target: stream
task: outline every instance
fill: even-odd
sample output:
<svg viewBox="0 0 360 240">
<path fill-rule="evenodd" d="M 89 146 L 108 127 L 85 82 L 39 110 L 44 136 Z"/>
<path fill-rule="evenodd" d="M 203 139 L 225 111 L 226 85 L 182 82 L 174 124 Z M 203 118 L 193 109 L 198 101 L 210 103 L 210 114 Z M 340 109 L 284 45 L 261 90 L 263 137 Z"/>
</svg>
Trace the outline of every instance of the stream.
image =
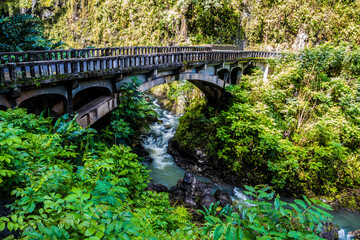
<svg viewBox="0 0 360 240">
<path fill-rule="evenodd" d="M 157 100 L 152 97 L 155 106 L 155 110 L 159 116 L 158 118 L 160 121 L 150 125 L 150 130 L 142 135 L 142 145 L 149 154 L 149 157 L 154 161 L 147 167 L 151 170 L 150 175 L 153 183 L 161 183 L 169 188 L 177 184 L 178 179 L 184 176 L 185 171 L 176 165 L 172 156 L 167 153 L 168 142 L 175 134 L 179 121 L 179 116 L 173 115 L 169 111 L 162 109 Z M 342 228 L 339 232 L 339 240 L 349 240 L 352 238 L 347 235 L 348 231 L 360 230 L 360 215 L 355 213 L 344 211 L 336 211 L 331 213 L 334 217 L 333 223 L 340 226 Z M 214 193 L 218 188 L 229 193 L 232 197 L 234 201 L 244 202 L 249 199 L 243 192 L 243 188 L 225 184 L 215 184 Z M 211 182 L 211 180 L 207 178 L 195 175 L 197 179 L 206 182 Z M 282 199 L 285 201 L 292 201 L 292 199 Z"/>
</svg>

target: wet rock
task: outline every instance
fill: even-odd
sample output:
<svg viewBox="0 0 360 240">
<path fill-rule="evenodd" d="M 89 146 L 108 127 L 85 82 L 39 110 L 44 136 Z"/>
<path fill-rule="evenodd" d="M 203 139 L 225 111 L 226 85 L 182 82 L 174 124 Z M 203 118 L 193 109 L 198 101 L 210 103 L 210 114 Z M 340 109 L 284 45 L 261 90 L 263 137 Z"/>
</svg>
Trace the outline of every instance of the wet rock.
<svg viewBox="0 0 360 240">
<path fill-rule="evenodd" d="M 360 239 L 360 230 L 356 230 L 356 231 L 349 232 L 348 235 L 348 236 L 352 236 L 353 238 L 353 239 L 357 240 L 355 239 Z"/>
<path fill-rule="evenodd" d="M 157 183 L 149 183 L 147 189 L 145 190 L 150 190 L 158 192 L 169 192 L 169 190 L 165 185 Z"/>
<path fill-rule="evenodd" d="M 172 186 L 171 188 L 170 186 L 169 192 L 172 193 L 178 190 L 179 190 L 183 191 L 177 186 Z"/>
<path fill-rule="evenodd" d="M 194 184 L 196 181 L 196 179 L 194 175 L 190 173 L 185 173 L 183 180 L 184 183 L 189 184 Z"/>
<path fill-rule="evenodd" d="M 227 193 L 223 191 L 219 190 L 216 191 L 214 196 L 216 200 L 220 202 L 220 206 L 223 207 L 228 206 L 226 205 L 230 205 L 231 206 L 233 202 L 231 196 Z"/>
<path fill-rule="evenodd" d="M 178 185 L 177 186 L 179 187 L 187 193 L 187 195 L 193 195 L 192 193 L 194 192 L 196 185 L 196 181 L 197 181 L 194 175 L 190 173 L 185 173 L 184 178 L 178 181 Z"/>
<path fill-rule="evenodd" d="M 211 204 L 215 204 L 217 201 L 214 196 L 210 195 L 206 195 L 197 203 L 199 203 L 198 206 L 199 209 L 203 209 L 203 207 L 209 208 Z"/>
<path fill-rule="evenodd" d="M 202 196 L 207 195 L 211 193 L 214 187 L 214 185 L 213 183 L 209 183 L 198 181 L 196 183 L 195 191 L 194 195 L 197 196 Z"/>
<path fill-rule="evenodd" d="M 184 178 L 179 180 L 177 184 L 177 188 L 178 187 L 185 192 L 186 196 L 190 196 L 195 198 L 204 196 L 210 194 L 213 189 L 214 185 L 213 183 L 207 183 L 196 180 L 195 176 L 193 174 L 189 173 L 185 173 Z"/>
<path fill-rule="evenodd" d="M 325 223 L 322 231 L 319 236 L 322 238 L 329 240 L 338 240 L 339 238 L 338 233 L 340 229 L 339 227 L 331 223 Z"/>
<path fill-rule="evenodd" d="M 185 197 L 184 201 L 184 205 L 187 207 L 192 208 L 196 208 L 197 206 L 197 202 L 196 204 L 195 200 L 190 197 L 186 196 L 188 197 Z"/>
<path fill-rule="evenodd" d="M 174 194 L 170 194 L 169 197 L 170 201 L 176 204 L 183 204 L 184 200 L 185 200 L 185 196 L 183 195 Z"/>
<path fill-rule="evenodd" d="M 178 204 L 180 204 L 184 201 L 185 197 L 185 192 L 178 187 L 176 186 L 172 186 L 169 190 L 169 197 L 170 201 L 174 202 Z"/>
</svg>

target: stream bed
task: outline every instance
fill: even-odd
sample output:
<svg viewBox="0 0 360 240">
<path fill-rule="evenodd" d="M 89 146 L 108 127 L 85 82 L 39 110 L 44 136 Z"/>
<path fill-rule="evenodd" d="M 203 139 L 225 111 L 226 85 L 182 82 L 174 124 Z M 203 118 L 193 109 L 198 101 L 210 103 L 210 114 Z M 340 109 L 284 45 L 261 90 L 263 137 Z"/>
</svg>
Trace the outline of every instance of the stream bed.
<svg viewBox="0 0 360 240">
<path fill-rule="evenodd" d="M 179 122 L 179 117 L 162 108 L 158 103 L 158 99 L 154 99 L 155 110 L 159 115 L 158 119 L 161 121 L 151 124 L 150 130 L 142 135 L 142 145 L 149 154 L 149 157 L 154 161 L 147 167 L 151 170 L 150 175 L 153 183 L 161 183 L 169 188 L 177 184 L 178 179 L 184 176 L 185 171 L 176 165 L 172 156 L 167 153 L 168 143 L 175 133 Z M 347 234 L 349 231 L 360 230 L 360 215 L 355 213 L 344 211 L 336 211 L 331 213 L 335 217 L 333 222 L 342 228 L 339 232 L 339 236 L 341 240 L 347 240 L 352 239 Z M 249 199 L 243 192 L 243 188 L 225 184 L 215 184 L 215 190 L 220 189 L 229 193 L 234 201 L 243 202 Z M 211 182 L 211 180 L 207 178 L 195 175 L 197 179 L 206 182 Z M 289 201 L 289 199 L 284 199 L 284 201 Z"/>
</svg>

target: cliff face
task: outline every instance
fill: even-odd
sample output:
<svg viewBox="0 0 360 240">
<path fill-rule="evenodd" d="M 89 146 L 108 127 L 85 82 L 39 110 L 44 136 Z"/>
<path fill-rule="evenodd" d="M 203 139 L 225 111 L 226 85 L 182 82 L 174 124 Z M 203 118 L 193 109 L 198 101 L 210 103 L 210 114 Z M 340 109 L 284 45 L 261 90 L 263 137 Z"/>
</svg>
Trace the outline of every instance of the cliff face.
<svg viewBox="0 0 360 240">
<path fill-rule="evenodd" d="M 195 43 L 196 44 L 217 42 L 227 44 L 238 42 L 241 37 L 240 15 L 237 6 L 230 1 L 208 1 L 196 2 L 189 0 L 131 0 L 72 0 L 68 1 L 62 0 L 20 0 L 15 2 L 10 1 L 0 4 L 0 11 L 7 14 L 20 13 L 32 13 L 46 20 L 47 33 L 49 37 L 63 40 L 73 47 L 98 46 L 120 46 L 143 45 L 166 45 Z"/>
<path fill-rule="evenodd" d="M 305 45 L 309 47 L 329 41 L 344 41 L 359 44 L 360 40 L 359 28 L 360 24 L 360 0 L 346 0 L 342 1 L 332 0 L 272 0 L 257 1 L 243 0 L 244 8 L 242 23 L 249 45 L 254 48 L 273 49 L 287 49 L 298 50 L 304 47 Z"/>
<path fill-rule="evenodd" d="M 226 44 L 241 44 L 242 40 L 246 39 L 248 48 L 267 50 L 298 50 L 306 46 L 312 46 L 328 41 L 346 41 L 360 44 L 360 0 L 354 0 L 311 0 L 307 1 L 291 0 L 264 0 L 260 1 L 240 0 L 205 0 L 199 1 L 183 0 L 68 0 L 5 0 L 0 3 L 0 14 L 33 13 L 46 21 L 47 33 L 49 37 L 67 42 L 72 47 L 101 46 L 161 45 L 186 44 L 205 44 L 209 43 Z"/>
</svg>

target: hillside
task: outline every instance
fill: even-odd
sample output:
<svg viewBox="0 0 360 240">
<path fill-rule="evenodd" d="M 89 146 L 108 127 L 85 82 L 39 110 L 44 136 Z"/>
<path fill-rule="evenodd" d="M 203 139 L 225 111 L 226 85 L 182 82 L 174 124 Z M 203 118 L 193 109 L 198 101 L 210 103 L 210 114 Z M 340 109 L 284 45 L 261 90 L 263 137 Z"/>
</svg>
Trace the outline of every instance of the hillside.
<svg viewBox="0 0 360 240">
<path fill-rule="evenodd" d="M 46 20 L 47 33 L 49 37 L 67 42 L 71 47 L 104 46 L 158 45 L 219 44 L 241 44 L 245 38 L 247 48 L 252 49 L 277 50 L 296 50 L 304 45 L 311 46 L 320 44 L 329 41 L 345 41 L 359 43 L 360 1 L 310 0 L 311 1 L 281 0 L 251 1 L 247 0 L 208 0 L 204 1 L 178 0 L 167 0 L 163 1 L 153 0 L 120 1 L 110 0 L 72 0 L 68 1 L 60 0 L 7 0 L 0 4 L 0 14 L 32 13 Z"/>
</svg>

